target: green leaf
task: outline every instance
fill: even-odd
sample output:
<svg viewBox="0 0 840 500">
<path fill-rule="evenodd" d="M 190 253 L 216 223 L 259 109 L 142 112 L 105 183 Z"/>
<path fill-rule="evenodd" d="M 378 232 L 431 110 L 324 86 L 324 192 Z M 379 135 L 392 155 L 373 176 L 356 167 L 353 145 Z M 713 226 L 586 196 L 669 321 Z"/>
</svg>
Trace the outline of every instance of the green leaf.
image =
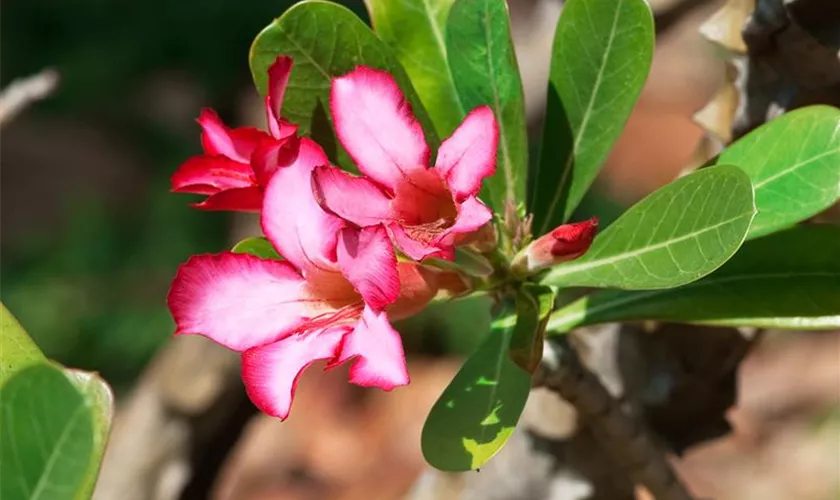
<svg viewBox="0 0 840 500">
<path fill-rule="evenodd" d="M 497 212 L 502 213 L 505 201 L 510 200 L 515 205 L 524 200 L 528 157 L 523 90 L 510 33 L 508 12 L 504 0 L 457 0 L 450 9 L 446 32 L 446 44 L 453 79 L 464 110 L 469 111 L 481 105 L 490 105 L 498 122 L 500 136 L 497 155 L 497 172 L 485 181 L 481 195 L 482 199 Z"/>
<path fill-rule="evenodd" d="M 230 250 L 234 253 L 249 254 L 265 259 L 270 259 L 279 260 L 283 258 L 266 238 L 262 237 L 250 237 L 239 242 Z"/>
<path fill-rule="evenodd" d="M 446 20 L 453 0 L 365 0 L 375 32 L 379 38 L 389 45 L 408 74 L 440 137 L 449 137 L 465 116 L 453 82 L 448 63 L 444 35 Z"/>
<path fill-rule="evenodd" d="M 513 432 L 527 400 L 531 384 L 531 376 L 512 361 L 509 355 L 510 342 L 515 326 L 508 323 L 504 326 L 494 325 L 484 341 L 469 358 L 432 408 L 424 426 L 421 441 L 424 456 L 429 464 L 438 469 L 448 471 L 463 471 L 479 468 L 500 450 Z"/>
<path fill-rule="evenodd" d="M 534 214 L 535 235 L 540 236 L 568 220 L 593 182 L 626 123 L 642 89 L 651 65 L 654 42 L 653 17 L 645 0 L 568 0 L 565 4 L 556 29 L 550 70 L 547 109 L 539 161 L 529 181 L 530 194 L 529 211 Z"/>
<path fill-rule="evenodd" d="M 106 382 L 95 373 L 77 370 L 65 369 L 65 373 L 85 399 L 87 405 L 90 409 L 93 420 L 94 431 L 93 436 L 93 449 L 85 476 L 85 481 L 75 497 L 76 500 L 83 500 L 91 498 L 96 483 L 109 434 L 114 411 L 114 399 L 112 391 Z"/>
<path fill-rule="evenodd" d="M 47 360 L 11 313 L 0 302 L 0 387 L 15 373 L 30 365 L 41 363 Z"/>
<path fill-rule="evenodd" d="M 568 287 L 577 286 L 630 289 L 652 289 L 676 287 L 696 280 L 712 272 L 729 259 L 742 244 L 755 213 L 752 185 L 744 172 L 733 166 L 719 166 L 700 170 L 679 179 L 653 193 L 632 207 L 596 238 L 588 252 L 578 259 L 555 266 L 541 280 L 543 284 Z"/>
<path fill-rule="evenodd" d="M 815 225 L 797 227 L 745 243 L 737 254 L 713 274 L 685 286 L 669 290 L 639 291 L 603 291 L 580 299 L 554 313 L 549 324 L 550 331 L 564 332 L 576 327 L 605 322 L 652 319 L 666 321 L 723 325 L 802 329 L 840 329 L 840 227 Z"/>
<path fill-rule="evenodd" d="M 543 352 L 544 336 L 548 319 L 553 309 L 556 296 L 556 292 L 549 287 L 526 282 L 518 292 L 516 296 L 516 315 L 517 319 L 510 343 L 510 357 L 520 367 L 532 374 L 536 371 L 542 358 Z"/>
<path fill-rule="evenodd" d="M 840 197 L 840 109 L 827 106 L 812 106 L 793 111 L 771 121 L 735 142 L 723 151 L 716 162 L 720 164 L 734 164 L 742 168 L 750 177 L 754 184 L 756 204 L 758 213 L 752 224 L 748 237 L 752 238 L 782 229 L 816 214 L 836 203 Z"/>
<path fill-rule="evenodd" d="M 54 500 L 73 500 L 86 485 L 91 455 L 94 451 L 94 437 L 93 418 L 84 398 L 60 369 L 45 363 L 30 366 L 12 376 L 3 387 L 3 396 L 0 400 L 0 489 L 0 497 L 5 499 Z"/>
<path fill-rule="evenodd" d="M 330 2 L 310 0 L 294 5 L 262 31 L 253 42 L 250 52 L 250 65 L 253 78 L 260 93 L 265 96 L 267 84 L 267 71 L 278 55 L 283 54 L 294 57 L 294 65 L 284 97 L 282 113 L 288 119 L 299 126 L 301 133 L 309 135 L 324 148 L 329 157 L 351 172 L 355 167 L 346 152 L 338 145 L 332 125 L 329 98 L 331 79 L 348 73 L 359 64 L 389 71 L 405 94 L 423 128 L 430 147 L 435 150 L 439 142 L 434 128 L 406 73 L 388 46 L 376 37 L 369 27 L 347 8 Z"/>
</svg>

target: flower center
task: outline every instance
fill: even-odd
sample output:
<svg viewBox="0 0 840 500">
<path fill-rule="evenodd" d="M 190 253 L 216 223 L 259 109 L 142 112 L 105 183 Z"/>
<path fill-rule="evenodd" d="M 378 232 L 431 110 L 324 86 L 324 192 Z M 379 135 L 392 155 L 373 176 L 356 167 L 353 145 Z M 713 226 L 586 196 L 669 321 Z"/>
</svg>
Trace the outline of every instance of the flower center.
<svg viewBox="0 0 840 500">
<path fill-rule="evenodd" d="M 453 224 L 457 216 L 457 208 L 447 184 L 440 177 L 435 169 L 428 169 L 424 167 L 417 167 L 404 177 L 404 181 L 397 187 L 394 202 L 394 208 L 397 218 L 410 238 L 419 241 L 429 242 Z"/>
</svg>

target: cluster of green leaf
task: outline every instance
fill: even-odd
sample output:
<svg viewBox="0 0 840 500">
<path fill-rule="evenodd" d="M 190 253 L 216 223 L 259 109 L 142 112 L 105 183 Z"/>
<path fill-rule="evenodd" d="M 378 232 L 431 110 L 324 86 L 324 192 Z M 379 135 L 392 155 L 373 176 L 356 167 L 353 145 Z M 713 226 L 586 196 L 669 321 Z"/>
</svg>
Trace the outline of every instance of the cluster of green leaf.
<svg viewBox="0 0 840 500">
<path fill-rule="evenodd" d="M 708 165 L 661 188 L 626 211 L 597 236 L 587 254 L 524 280 L 501 281 L 514 291 L 496 305 L 496 318 L 488 333 L 432 409 L 423 432 L 423 454 L 433 466 L 446 470 L 477 469 L 499 450 L 515 428 L 530 389 L 530 377 L 541 359 L 544 334 L 561 334 L 574 327 L 609 321 L 658 319 L 678 322 L 804 328 L 840 327 L 840 227 L 796 225 L 837 202 L 840 189 L 840 110 L 816 105 L 780 117 L 734 143 Z M 499 214 L 505 214 L 505 205 L 523 206 L 533 215 L 534 238 L 569 220 L 590 188 L 635 105 L 651 66 L 654 42 L 653 16 L 645 0 L 567 0 L 557 26 L 550 69 L 547 111 L 538 161 L 529 162 L 521 80 L 510 35 L 509 19 L 505 0 L 367 0 L 373 31 L 348 10 L 323 0 L 310 0 L 297 4 L 260 33 L 251 47 L 251 69 L 258 88 L 264 92 L 266 69 L 279 53 L 294 56 L 296 65 L 285 95 L 284 113 L 327 149 L 333 161 L 353 172 L 353 162 L 337 146 L 329 109 L 329 81 L 361 64 L 390 71 L 401 85 L 432 144 L 450 134 L 468 111 L 479 105 L 491 106 L 501 129 L 496 174 L 486 182 L 481 198 Z M 558 290 L 568 288 L 603 288 L 554 310 Z M 262 252 L 260 243 L 249 242 L 255 253 Z"/>
<path fill-rule="evenodd" d="M 108 435 L 113 411 L 113 396 L 107 384 L 94 373 L 66 369 L 46 359 L 7 309 L 0 303 L 0 439 L 0 497 L 11 499 L 85 500 L 92 495 Z"/>
</svg>

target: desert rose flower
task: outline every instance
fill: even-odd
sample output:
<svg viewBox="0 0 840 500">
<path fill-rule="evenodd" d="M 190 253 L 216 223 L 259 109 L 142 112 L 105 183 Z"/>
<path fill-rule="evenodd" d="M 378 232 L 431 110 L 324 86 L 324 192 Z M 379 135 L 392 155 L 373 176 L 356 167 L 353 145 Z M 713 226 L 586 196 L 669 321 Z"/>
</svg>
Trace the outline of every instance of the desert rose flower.
<svg viewBox="0 0 840 500">
<path fill-rule="evenodd" d="M 216 113 L 210 109 L 203 110 L 198 120 L 202 130 L 202 143 L 204 154 L 190 158 L 172 175 L 171 182 L 173 192 L 201 194 L 209 197 L 193 206 L 207 210 L 260 211 L 264 188 L 277 166 L 293 162 L 298 150 L 297 127 L 281 119 L 280 113 L 284 93 L 292 67 L 292 59 L 280 55 L 268 70 L 269 86 L 265 104 L 269 132 L 250 127 L 229 128 L 224 125 Z"/>
<path fill-rule="evenodd" d="M 353 71 L 332 81 L 330 105 L 338 138 L 364 176 L 357 177 L 334 167 L 318 167 L 313 173 L 313 186 L 319 203 L 328 211 L 360 227 L 385 226 L 397 247 L 408 256 L 418 260 L 428 256 L 451 258 L 458 236 L 478 230 L 493 218 L 491 211 L 477 198 L 483 179 L 494 174 L 499 130 L 492 111 L 487 105 L 474 109 L 450 137 L 441 144 L 434 167 L 429 168 L 430 151 L 421 128 L 394 79 L 387 72 L 360 66 Z"/>
<path fill-rule="evenodd" d="M 392 244 L 383 226 L 352 228 L 339 218 L 322 210 L 312 195 L 311 172 L 314 167 L 329 163 L 319 145 L 304 137 L 295 163 L 278 169 L 267 184 L 261 221 L 264 233 L 285 260 L 268 260 L 245 254 L 226 253 L 193 257 L 178 270 L 167 301 L 178 328 L 175 334 L 200 334 L 242 354 L 242 374 L 248 395 L 262 411 L 282 419 L 288 416 L 298 378 L 302 371 L 315 361 L 326 360 L 328 368 L 352 359 L 349 382 L 389 390 L 409 383 L 401 337 L 392 327 L 388 317 L 412 314 L 424 306 L 438 292 L 438 274 L 413 263 L 397 263 Z"/>
</svg>

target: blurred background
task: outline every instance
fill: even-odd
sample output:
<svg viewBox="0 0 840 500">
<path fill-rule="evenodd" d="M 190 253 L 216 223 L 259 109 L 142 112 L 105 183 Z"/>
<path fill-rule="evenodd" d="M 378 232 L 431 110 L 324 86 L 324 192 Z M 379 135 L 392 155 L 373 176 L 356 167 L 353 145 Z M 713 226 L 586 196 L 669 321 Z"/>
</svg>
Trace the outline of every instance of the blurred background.
<svg viewBox="0 0 840 500">
<path fill-rule="evenodd" d="M 193 253 L 218 252 L 256 231 L 253 218 L 190 210 L 190 196 L 169 194 L 169 176 L 184 159 L 200 151 L 197 117 L 201 107 L 214 107 L 229 125 L 261 124 L 261 108 L 248 71 L 247 52 L 253 37 L 293 2 L 281 0 L 206 0 L 202 2 L 93 0 L 44 1 L 4 0 L 0 20 L 0 86 L 51 67 L 61 78 L 54 93 L 2 126 L 0 153 L 1 298 L 48 356 L 68 365 L 100 372 L 113 385 L 119 399 L 127 396 L 154 354 L 169 340 L 174 327 L 164 299 L 176 267 Z M 301 387 L 292 417 L 282 429 L 269 419 L 253 418 L 214 489 L 218 498 L 367 498 L 374 486 L 384 499 L 404 496 L 422 467 L 418 434 L 427 410 L 458 367 L 456 356 L 468 351 L 476 339 L 442 335 L 438 343 L 416 336 L 408 343 L 415 352 L 410 390 L 367 396 L 365 405 L 355 407 L 342 374 L 308 374 Z M 690 485 L 716 499 L 840 499 L 840 343 L 836 334 L 771 336 L 742 366 L 742 401 L 734 416 L 737 433 L 694 450 L 679 466 Z M 596 191 L 581 207 L 581 216 L 596 214 L 608 223 L 626 207 L 693 164 L 704 131 L 691 120 L 724 81 L 722 54 L 698 34 L 698 26 L 722 4 L 718 1 L 686 1 L 660 33 L 652 73 L 637 108 L 599 180 Z M 509 1 L 532 131 L 539 131 L 552 36 L 560 4 L 553 0 Z M 405 328 L 420 331 L 458 330 L 457 325 L 441 325 L 442 312 L 433 310 Z M 273 483 L 270 472 L 283 467 L 300 476 L 296 488 Z M 454 321 L 474 322 L 481 308 L 460 304 Z M 366 19 L 361 1 L 345 1 L 346 5 Z M 677 1 L 651 1 L 656 9 L 669 10 Z M 381 457 L 359 452 L 365 449 L 382 449 Z M 289 445 L 285 453 L 278 452 L 278 443 Z"/>
</svg>

